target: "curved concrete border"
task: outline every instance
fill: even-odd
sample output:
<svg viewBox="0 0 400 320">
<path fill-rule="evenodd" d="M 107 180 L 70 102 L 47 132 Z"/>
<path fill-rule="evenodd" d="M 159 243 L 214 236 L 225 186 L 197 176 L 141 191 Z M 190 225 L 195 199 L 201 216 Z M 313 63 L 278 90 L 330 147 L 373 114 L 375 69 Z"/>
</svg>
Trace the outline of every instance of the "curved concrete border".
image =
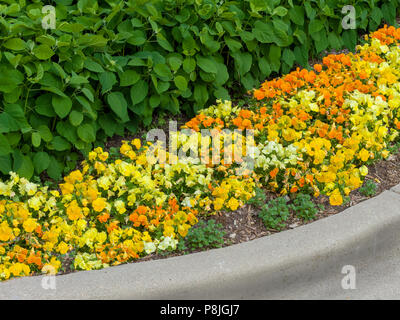
<svg viewBox="0 0 400 320">
<path fill-rule="evenodd" d="M 377 295 L 370 290 L 371 283 L 381 280 L 367 272 L 369 267 L 375 263 L 393 256 L 399 246 L 400 208 L 400 185 L 394 188 L 335 215 L 294 229 L 244 243 L 214 250 L 166 259 L 135 263 L 94 271 L 84 271 L 56 277 L 56 289 L 43 289 L 41 285 L 42 277 L 26 277 L 0 283 L 0 299 L 246 299 L 329 298 L 353 298 L 400 297 L 400 288 L 398 281 L 388 294 Z M 344 276 L 341 272 L 344 265 L 353 265 L 359 274 L 365 274 L 365 279 L 357 277 L 357 290 L 342 290 L 341 283 Z"/>
</svg>

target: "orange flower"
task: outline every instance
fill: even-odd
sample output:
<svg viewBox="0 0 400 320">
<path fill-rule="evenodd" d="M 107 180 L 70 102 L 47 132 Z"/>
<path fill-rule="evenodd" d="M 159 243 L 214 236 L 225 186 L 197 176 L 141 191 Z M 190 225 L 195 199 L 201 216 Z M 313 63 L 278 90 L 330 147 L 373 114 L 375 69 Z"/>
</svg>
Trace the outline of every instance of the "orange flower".
<svg viewBox="0 0 400 320">
<path fill-rule="evenodd" d="M 103 223 L 107 222 L 108 218 L 109 220 L 110 215 L 108 213 L 104 213 L 100 215 L 97 216 L 99 217 L 97 217 L 100 222 Z"/>
<path fill-rule="evenodd" d="M 316 64 L 315 63 L 314 68 L 317 72 L 321 72 L 322 70 L 322 65 L 318 64 Z"/>
<path fill-rule="evenodd" d="M 270 173 L 271 178 L 273 178 L 274 179 L 278 173 L 279 169 L 278 168 L 274 168 Z"/>
</svg>

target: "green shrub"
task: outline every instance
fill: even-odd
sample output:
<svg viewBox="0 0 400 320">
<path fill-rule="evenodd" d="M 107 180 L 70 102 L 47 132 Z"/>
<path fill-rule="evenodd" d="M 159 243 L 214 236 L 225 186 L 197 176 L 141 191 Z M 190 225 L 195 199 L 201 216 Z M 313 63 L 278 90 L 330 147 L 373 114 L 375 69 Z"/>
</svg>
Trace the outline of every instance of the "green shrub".
<svg viewBox="0 0 400 320">
<path fill-rule="evenodd" d="M 178 249 L 183 250 L 189 249 L 192 250 L 210 248 L 217 248 L 221 247 L 224 243 L 224 237 L 226 233 L 222 229 L 222 224 L 216 224 L 215 219 L 211 219 L 206 222 L 201 220 L 195 227 L 189 229 L 187 236 L 178 244 Z"/>
<path fill-rule="evenodd" d="M 285 227 L 287 219 L 288 219 L 290 214 L 289 207 L 287 204 L 287 200 L 283 197 L 279 197 L 270 201 L 262 207 L 261 212 L 260 210 L 259 216 L 262 220 L 264 224 L 267 228 L 275 229 L 279 230 Z"/>
<path fill-rule="evenodd" d="M 254 197 L 248 201 L 248 204 L 253 205 L 257 207 L 260 207 L 265 203 L 266 199 L 265 191 L 262 189 L 257 187 L 255 191 L 256 191 L 256 193 Z"/>
<path fill-rule="evenodd" d="M 11 169 L 28 178 L 46 171 L 51 178 L 58 179 L 66 165 L 66 171 L 75 167 L 79 152 L 86 153 L 96 144 L 115 134 L 123 136 L 125 128 L 134 132 L 139 124 L 150 125 L 154 112 L 163 110 L 174 114 L 181 110 L 188 112 L 196 111 L 219 98 L 229 98 L 229 88 L 235 88 L 237 93 L 253 88 L 272 73 L 289 71 L 297 61 L 306 67 L 308 58 L 328 48 L 354 47 L 357 37 L 356 30 L 341 30 L 341 7 L 352 3 L 356 7 L 358 30 L 372 30 L 380 24 L 382 19 L 395 24 L 397 1 L 341 1 L 259 0 L 241 1 L 193 0 L 56 0 L 52 1 L 0 0 L 0 172 L 7 174 Z M 42 25 L 42 7 L 48 4 L 56 6 L 56 29 L 43 30 Z"/>
<path fill-rule="evenodd" d="M 319 210 L 317 206 L 311 201 L 311 196 L 307 194 L 303 194 L 299 193 L 293 201 L 293 204 L 289 206 L 294 212 L 297 216 L 305 220 L 310 220 L 315 219 L 315 215 L 317 214 Z"/>
<path fill-rule="evenodd" d="M 366 180 L 363 185 L 359 190 L 362 195 L 366 197 L 370 197 L 375 195 L 377 191 L 377 185 L 371 180 Z"/>
</svg>

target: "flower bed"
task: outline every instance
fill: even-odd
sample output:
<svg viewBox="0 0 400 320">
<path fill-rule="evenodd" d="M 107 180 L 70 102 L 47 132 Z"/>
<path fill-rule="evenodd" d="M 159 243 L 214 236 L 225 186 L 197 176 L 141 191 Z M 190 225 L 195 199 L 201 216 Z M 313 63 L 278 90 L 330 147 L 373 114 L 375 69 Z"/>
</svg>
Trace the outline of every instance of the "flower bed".
<svg viewBox="0 0 400 320">
<path fill-rule="evenodd" d="M 201 215 L 236 210 L 254 197 L 256 187 L 263 187 L 282 195 L 293 193 L 310 193 L 317 197 L 321 194 L 329 195 L 331 205 L 340 205 L 351 191 L 360 187 L 364 177 L 368 172 L 367 165 L 376 160 L 388 157 L 400 129 L 400 68 L 399 28 L 386 27 L 371 34 L 355 54 L 329 55 L 311 71 L 297 70 L 281 78 L 266 82 L 254 92 L 255 99 L 245 108 L 233 107 L 230 102 L 222 102 L 201 112 L 183 127 L 195 130 L 195 139 L 200 140 L 200 129 L 254 129 L 254 146 L 246 148 L 247 153 L 254 152 L 254 170 L 238 176 L 237 169 L 245 164 L 227 164 L 197 163 L 185 160 L 174 164 L 159 164 L 145 155 L 153 147 L 149 144 L 142 146 L 140 140 L 124 141 L 117 156 L 96 148 L 82 164 L 81 168 L 70 173 L 56 191 L 33 183 L 12 173 L 8 181 L 0 182 L 0 278 L 4 279 L 43 272 L 62 272 L 68 262 L 72 262 L 72 270 L 91 270 L 128 262 L 154 252 L 173 250 Z M 178 147 L 187 144 L 188 137 L 181 132 L 177 133 Z M 173 155 L 159 148 L 158 155 L 163 151 L 169 161 Z"/>
</svg>

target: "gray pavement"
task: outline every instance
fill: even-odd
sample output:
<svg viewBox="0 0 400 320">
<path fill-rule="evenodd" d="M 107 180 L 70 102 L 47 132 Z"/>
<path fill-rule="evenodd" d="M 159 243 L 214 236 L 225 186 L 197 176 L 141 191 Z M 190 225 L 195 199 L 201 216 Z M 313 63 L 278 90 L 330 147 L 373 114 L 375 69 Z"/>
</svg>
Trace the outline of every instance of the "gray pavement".
<svg viewBox="0 0 400 320">
<path fill-rule="evenodd" d="M 55 289 L 43 289 L 43 281 L 49 284 L 53 280 L 40 277 L 27 277 L 0 283 L 0 299 L 400 299 L 400 186 L 377 196 L 354 206 L 336 215 L 287 231 L 237 245 L 184 256 L 152 261 L 128 264 L 96 271 L 79 272 L 55 277 Z M 350 270 L 349 274 L 342 274 L 343 268 Z"/>
</svg>

